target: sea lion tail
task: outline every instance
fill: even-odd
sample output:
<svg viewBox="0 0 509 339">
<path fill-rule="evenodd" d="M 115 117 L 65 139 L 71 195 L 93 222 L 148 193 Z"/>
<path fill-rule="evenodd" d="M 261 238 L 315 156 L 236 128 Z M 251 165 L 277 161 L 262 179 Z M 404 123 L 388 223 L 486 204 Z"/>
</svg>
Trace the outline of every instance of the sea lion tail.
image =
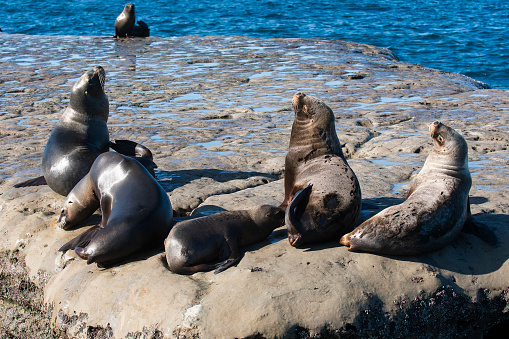
<svg viewBox="0 0 509 339">
<path fill-rule="evenodd" d="M 35 186 L 46 185 L 47 183 L 43 175 L 39 177 L 33 178 L 20 183 L 14 185 L 13 187 L 16 188 L 24 187 Z"/>
<path fill-rule="evenodd" d="M 98 225 L 92 227 L 76 237 L 72 239 L 61 247 L 59 251 L 64 253 L 68 250 L 73 250 L 79 247 L 82 248 L 87 246 L 95 235 L 103 228 Z"/>
</svg>

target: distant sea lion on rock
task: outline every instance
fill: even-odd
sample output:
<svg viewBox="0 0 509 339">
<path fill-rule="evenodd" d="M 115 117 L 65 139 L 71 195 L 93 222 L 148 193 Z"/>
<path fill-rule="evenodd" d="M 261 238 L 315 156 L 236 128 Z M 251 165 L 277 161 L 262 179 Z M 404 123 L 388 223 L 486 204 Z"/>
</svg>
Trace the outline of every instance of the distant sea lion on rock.
<svg viewBox="0 0 509 339">
<path fill-rule="evenodd" d="M 340 143 L 335 130 L 335 118 L 331 109 L 317 98 L 300 93 L 295 93 L 292 102 L 295 113 L 295 117 L 292 128 L 288 153 L 285 160 L 285 175 L 284 179 L 285 197 L 280 207 L 286 210 L 286 222 L 288 229 L 289 239 L 291 246 L 298 246 L 303 243 L 326 241 L 332 238 L 337 238 L 352 230 L 355 225 L 361 210 L 361 192 L 358 180 L 348 164 L 342 152 Z"/>
<path fill-rule="evenodd" d="M 98 157 L 87 175 L 74 187 L 65 200 L 57 226 L 64 229 L 69 229 L 92 215 L 97 208 L 101 207 L 102 219 L 100 224 L 91 228 L 62 246 L 59 250 L 64 252 L 73 248 L 79 256 L 87 260 L 88 265 L 94 262 L 101 266 L 108 266 L 118 262 L 135 253 L 156 248 L 162 245 L 172 226 L 173 214 L 171 204 L 167 194 L 146 168 L 138 161 L 130 157 L 113 152 L 105 152 Z M 145 163 L 150 165 L 149 158 Z"/>
<path fill-rule="evenodd" d="M 102 153 L 107 152 L 110 147 L 121 153 L 132 156 L 144 156 L 138 152 L 151 152 L 137 143 L 126 141 L 120 141 L 110 142 L 107 124 L 109 113 L 109 101 L 104 91 L 105 77 L 105 71 L 101 66 L 97 66 L 82 75 L 72 88 L 69 104 L 65 109 L 50 135 L 44 150 L 42 161 L 43 176 L 14 185 L 14 187 L 24 187 L 48 184 L 52 190 L 61 195 L 66 196 L 81 179 L 87 174 L 96 158 Z"/>
<path fill-rule="evenodd" d="M 401 204 L 389 207 L 380 212 L 363 223 L 353 231 L 345 235 L 340 239 L 340 243 L 349 247 L 350 251 L 365 251 L 388 255 L 416 255 L 440 249 L 453 241 L 462 229 L 467 232 L 475 234 L 494 246 L 498 242 L 495 234 L 485 225 L 474 220 L 470 212 L 469 193 L 472 182 L 468 166 L 468 146 L 464 138 L 453 129 L 435 120 L 428 129 L 435 144 L 422 169 L 414 181 L 405 201 Z"/>
<path fill-rule="evenodd" d="M 136 26 L 135 13 L 135 6 L 131 3 L 127 3 L 124 8 L 120 15 L 116 18 L 114 28 L 115 32 L 114 37 L 122 38 L 123 37 L 148 37 L 150 32 L 148 25 L 144 21 L 139 20 Z"/>
<path fill-rule="evenodd" d="M 277 206 L 262 205 L 250 210 L 224 211 L 212 215 L 179 222 L 173 227 L 165 241 L 166 260 L 171 271 L 175 273 L 188 275 L 201 271 L 208 271 L 216 269 L 215 273 L 219 273 L 236 264 L 242 259 L 240 248 L 259 242 L 267 238 L 275 228 L 282 226 L 284 218 L 284 211 Z"/>
</svg>

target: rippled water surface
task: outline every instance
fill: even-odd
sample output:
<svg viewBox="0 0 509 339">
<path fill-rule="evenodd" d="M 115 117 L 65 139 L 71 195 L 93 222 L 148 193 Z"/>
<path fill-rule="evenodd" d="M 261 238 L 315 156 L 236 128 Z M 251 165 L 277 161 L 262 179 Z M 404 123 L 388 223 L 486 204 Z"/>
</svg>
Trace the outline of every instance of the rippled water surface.
<svg viewBox="0 0 509 339">
<path fill-rule="evenodd" d="M 275 1 L 268 0 L 248 1 L 243 0 L 221 1 L 200 0 L 176 1 L 150 0 L 136 3 L 137 18 L 146 22 L 151 27 L 151 35 L 162 36 L 214 35 L 219 36 L 250 36 L 263 38 L 288 37 L 340 39 L 386 47 L 395 52 L 402 61 L 419 63 L 426 66 L 464 74 L 485 82 L 494 87 L 509 88 L 509 1 L 483 0 L 477 1 L 427 0 L 410 1 L 396 0 L 349 0 L 341 1 L 325 0 L 316 2 L 297 0 Z M 7 33 L 54 35 L 92 35 L 105 36 L 113 34 L 113 22 L 127 1 L 116 0 L 103 2 L 89 0 L 73 1 L 56 1 L 9 0 L 1 1 L 0 28 Z"/>
</svg>

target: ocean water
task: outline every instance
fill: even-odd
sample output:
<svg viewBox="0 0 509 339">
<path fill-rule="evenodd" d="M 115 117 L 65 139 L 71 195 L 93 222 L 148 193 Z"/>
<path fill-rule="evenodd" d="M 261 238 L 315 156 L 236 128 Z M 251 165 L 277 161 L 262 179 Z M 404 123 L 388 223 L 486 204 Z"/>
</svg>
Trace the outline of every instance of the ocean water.
<svg viewBox="0 0 509 339">
<path fill-rule="evenodd" d="M 475 1 L 459 0 L 346 0 L 342 1 L 326 0 L 319 1 L 285 0 L 231 0 L 227 1 L 195 0 L 178 1 L 148 0 L 135 2 L 137 19 L 145 21 L 149 25 L 152 36 L 186 36 L 190 35 L 207 36 L 249 36 L 263 38 L 321 38 L 347 40 L 391 49 L 402 61 L 416 63 L 441 70 L 463 74 L 485 82 L 493 88 L 509 88 L 509 0 L 479 0 Z M 114 20 L 128 1 L 57 0 L 51 1 L 16 0 L 0 1 L 0 28 L 7 33 L 42 35 L 83 35 L 106 36 L 113 35 Z"/>
</svg>

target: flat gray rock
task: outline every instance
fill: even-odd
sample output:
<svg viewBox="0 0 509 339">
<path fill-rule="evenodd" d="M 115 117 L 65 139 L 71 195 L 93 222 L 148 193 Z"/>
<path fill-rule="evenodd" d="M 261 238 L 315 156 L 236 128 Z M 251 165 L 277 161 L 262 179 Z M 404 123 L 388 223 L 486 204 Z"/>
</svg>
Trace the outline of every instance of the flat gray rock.
<svg viewBox="0 0 509 339">
<path fill-rule="evenodd" d="M 0 96 L 1 155 L 0 172 L 0 310 L 0 332 L 6 336 L 100 338 L 204 338 L 349 336 L 354 337 L 481 337 L 500 322 L 509 322 L 509 220 L 508 131 L 509 91 L 492 89 L 470 78 L 402 62 L 386 49 L 341 41 L 294 39 L 257 39 L 241 37 L 184 37 L 119 40 L 93 37 L 48 37 L 1 34 L 0 38 L 2 65 Z M 440 251 L 417 257 L 389 257 L 349 252 L 335 240 L 298 249 L 289 246 L 285 228 L 276 229 L 267 240 L 246 248 L 240 264 L 216 275 L 210 272 L 181 277 L 166 269 L 163 250 L 139 255 L 107 270 L 87 263 L 71 252 L 62 255 L 57 248 L 84 230 L 63 231 L 54 227 L 64 199 L 45 186 L 14 189 L 11 185 L 41 174 L 41 158 L 48 135 L 69 100 L 70 87 L 83 72 L 98 64 L 106 68 L 106 90 L 110 103 L 110 138 L 135 140 L 152 149 L 158 167 L 157 178 L 168 194 L 178 218 L 246 208 L 261 204 L 280 204 L 283 199 L 284 158 L 287 150 L 292 121 L 291 98 L 297 90 L 323 99 L 335 112 L 337 134 L 361 185 L 363 198 L 362 221 L 386 207 L 402 201 L 432 146 L 427 126 L 437 118 L 462 134 L 470 146 L 469 164 L 474 184 L 470 193 L 474 216 L 492 228 L 500 240 L 495 248 L 466 233 Z M 89 227 L 101 219 L 97 213 L 83 227 Z"/>
</svg>

